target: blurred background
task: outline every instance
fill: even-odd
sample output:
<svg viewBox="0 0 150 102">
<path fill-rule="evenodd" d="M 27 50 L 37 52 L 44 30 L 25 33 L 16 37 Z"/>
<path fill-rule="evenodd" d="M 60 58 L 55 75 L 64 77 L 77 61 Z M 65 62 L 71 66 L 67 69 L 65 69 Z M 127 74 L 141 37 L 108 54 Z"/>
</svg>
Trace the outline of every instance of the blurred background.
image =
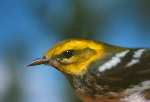
<svg viewBox="0 0 150 102">
<path fill-rule="evenodd" d="M 69 38 L 81 37 L 93 39 L 105 42 L 116 45 L 128 47 L 143 47 L 150 48 L 150 0 L 0 0 L 0 102 L 80 102 L 79 100 L 75 95 L 67 80 L 66 80 L 62 74 L 54 69 L 47 66 L 39 66 L 31 68 L 27 68 L 26 65 L 30 63 L 34 58 L 39 58 L 54 44 L 61 40 Z"/>
</svg>

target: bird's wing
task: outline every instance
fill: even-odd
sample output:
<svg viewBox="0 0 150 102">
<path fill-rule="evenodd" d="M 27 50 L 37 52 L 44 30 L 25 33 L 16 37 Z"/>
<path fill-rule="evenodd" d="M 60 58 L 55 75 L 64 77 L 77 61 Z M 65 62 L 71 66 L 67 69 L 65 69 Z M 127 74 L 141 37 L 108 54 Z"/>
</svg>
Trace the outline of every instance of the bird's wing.
<svg viewBox="0 0 150 102">
<path fill-rule="evenodd" d="M 129 85 L 130 81 L 131 81 L 131 84 L 135 82 L 136 83 L 143 81 L 150 80 L 150 50 L 146 49 L 137 49 L 135 50 L 131 50 L 133 51 L 129 52 L 129 56 L 127 55 L 126 57 L 122 59 L 122 64 L 118 65 L 118 69 L 117 67 L 116 70 L 112 71 L 112 75 L 118 76 L 119 77 L 123 79 L 124 80 L 129 80 L 127 81 Z"/>
<path fill-rule="evenodd" d="M 93 68 L 91 72 L 94 73 L 92 72 L 97 73 L 92 75 L 96 75 L 97 81 L 98 79 L 99 84 L 103 84 L 117 87 L 119 86 L 123 88 L 128 87 L 132 85 L 135 85 L 141 82 L 145 81 L 150 80 L 150 50 L 148 49 L 129 49 L 124 51 L 114 55 L 114 54 L 108 59 L 104 61 L 105 63 L 96 64 L 99 66 L 95 68 Z"/>
<path fill-rule="evenodd" d="M 106 59 L 97 61 L 91 65 L 89 72 L 87 75 L 88 76 L 87 79 L 88 79 L 86 85 L 92 89 L 92 92 L 98 95 L 109 96 L 109 95 L 112 97 L 122 97 L 123 93 L 121 92 L 126 92 L 127 90 L 127 94 L 130 95 L 133 91 L 133 93 L 139 92 L 143 92 L 142 94 L 150 99 L 150 90 L 149 92 L 150 86 L 150 49 L 126 49 L 125 51 L 117 53 L 118 54 L 110 54 Z M 112 93 L 113 91 L 113 95 Z"/>
</svg>

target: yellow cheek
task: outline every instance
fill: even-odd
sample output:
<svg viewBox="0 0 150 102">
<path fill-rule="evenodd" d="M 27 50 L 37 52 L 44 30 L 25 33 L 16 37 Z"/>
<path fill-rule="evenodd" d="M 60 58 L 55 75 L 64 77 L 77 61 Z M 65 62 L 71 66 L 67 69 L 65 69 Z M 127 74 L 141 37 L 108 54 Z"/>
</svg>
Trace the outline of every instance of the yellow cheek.
<svg viewBox="0 0 150 102">
<path fill-rule="evenodd" d="M 80 57 L 80 61 L 78 58 L 79 62 L 64 66 L 65 67 L 61 70 L 64 72 L 72 75 L 81 75 L 87 72 L 85 71 L 88 71 L 88 68 L 89 64 L 90 64 L 94 61 L 96 60 L 104 57 L 104 54 L 100 55 L 98 54 L 94 56 L 89 58 L 89 59 L 84 58 L 86 59 L 82 58 L 82 60 Z"/>
<path fill-rule="evenodd" d="M 63 59 L 61 62 L 65 64 L 72 64 L 77 62 L 79 58 L 79 57 L 74 56 L 68 59 L 68 58 Z"/>
<path fill-rule="evenodd" d="M 62 70 L 66 73 L 67 71 L 68 74 L 73 75 L 77 75 L 81 74 L 81 71 L 83 73 L 87 70 L 83 70 L 86 69 L 85 66 L 86 68 L 85 64 L 71 64 L 73 65 L 64 66 L 66 67 Z"/>
<path fill-rule="evenodd" d="M 65 67 L 63 70 L 66 74 L 67 71 L 68 74 L 75 75 L 80 75 L 86 72 L 89 64 L 86 62 L 87 63 L 73 64 L 66 66 Z"/>
</svg>

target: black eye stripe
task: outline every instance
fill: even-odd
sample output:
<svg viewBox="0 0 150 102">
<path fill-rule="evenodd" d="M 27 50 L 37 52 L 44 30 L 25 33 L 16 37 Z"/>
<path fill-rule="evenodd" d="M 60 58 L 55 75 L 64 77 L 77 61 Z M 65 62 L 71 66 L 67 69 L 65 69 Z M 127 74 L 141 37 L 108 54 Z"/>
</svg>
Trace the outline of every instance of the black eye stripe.
<svg viewBox="0 0 150 102">
<path fill-rule="evenodd" d="M 73 50 L 66 50 L 68 51 L 64 51 L 62 54 L 63 57 L 65 58 L 69 58 L 73 56 L 74 52 Z"/>
<path fill-rule="evenodd" d="M 75 55 L 75 50 L 67 50 L 61 53 L 61 54 L 57 56 L 57 60 L 60 61 L 65 60 L 63 59 L 68 59 Z"/>
</svg>

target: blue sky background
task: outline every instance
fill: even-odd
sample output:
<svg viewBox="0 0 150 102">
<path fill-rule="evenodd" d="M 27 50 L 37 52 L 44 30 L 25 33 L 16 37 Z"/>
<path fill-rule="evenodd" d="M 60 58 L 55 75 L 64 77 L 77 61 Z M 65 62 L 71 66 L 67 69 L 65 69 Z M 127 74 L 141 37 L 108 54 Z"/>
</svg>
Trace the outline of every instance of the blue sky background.
<svg viewBox="0 0 150 102">
<path fill-rule="evenodd" d="M 57 42 L 65 38 L 61 38 L 59 30 L 61 30 L 68 26 L 73 19 L 75 6 L 74 7 L 75 0 L 12 0 L 0 0 L 0 57 L 0 101 L 6 102 L 7 98 L 16 97 L 11 99 L 17 100 L 17 95 L 19 95 L 18 102 L 70 102 L 76 98 L 70 86 L 62 74 L 54 69 L 50 67 L 46 66 L 39 66 L 31 69 L 26 67 L 26 64 L 30 63 L 33 59 L 41 56 L 50 48 Z M 105 15 L 107 19 L 104 25 L 103 23 L 101 28 L 101 22 L 96 26 L 95 35 L 92 37 L 97 40 L 102 41 L 121 46 L 132 47 L 150 47 L 150 40 L 149 21 L 143 21 L 139 14 L 139 6 L 140 2 L 133 0 L 124 0 L 120 1 L 114 0 L 83 0 L 83 1 L 81 6 L 86 10 L 93 13 L 97 14 L 101 13 Z M 39 16 L 40 8 L 45 6 L 42 5 L 48 4 L 46 9 L 48 17 L 44 17 L 46 15 L 44 11 L 44 16 Z M 49 17 L 50 14 L 50 22 L 48 26 L 46 24 L 47 21 L 42 19 Z M 19 94 L 13 94 L 16 92 L 11 90 L 15 88 L 16 85 Z"/>
</svg>

